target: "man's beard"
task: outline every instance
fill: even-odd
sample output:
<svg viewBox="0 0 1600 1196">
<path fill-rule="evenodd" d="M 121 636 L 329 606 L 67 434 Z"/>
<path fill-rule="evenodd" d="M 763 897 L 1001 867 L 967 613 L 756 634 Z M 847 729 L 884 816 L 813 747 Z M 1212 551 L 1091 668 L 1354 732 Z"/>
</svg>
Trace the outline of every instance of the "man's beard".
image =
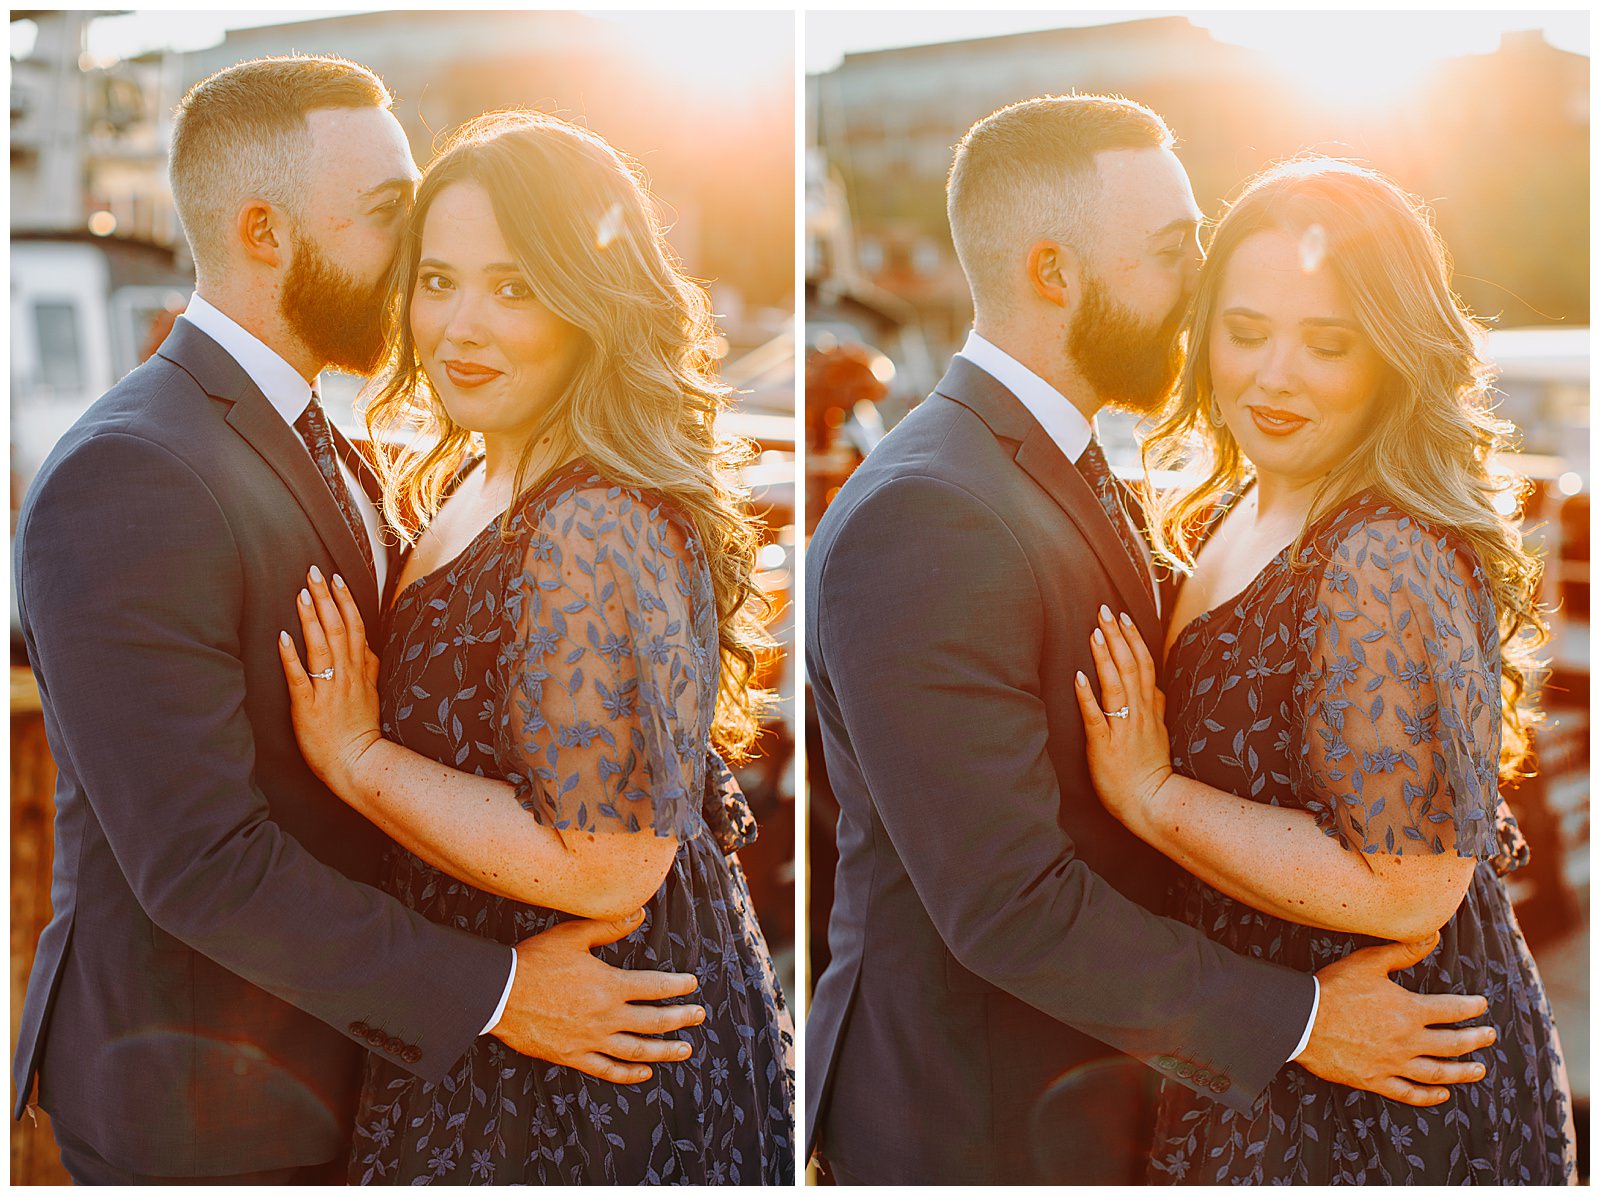
<svg viewBox="0 0 1600 1196">
<path fill-rule="evenodd" d="M 292 234 L 293 255 L 280 299 L 280 311 L 291 330 L 322 363 L 365 376 L 376 370 L 384 355 L 387 326 L 387 278 L 381 278 L 375 286 L 363 286 L 358 280 L 333 265 L 321 251 L 315 240 L 297 230 Z"/>
<path fill-rule="evenodd" d="M 1107 405 L 1140 413 L 1157 410 L 1172 392 L 1185 360 L 1180 332 L 1185 312 L 1181 304 L 1157 326 L 1142 322 L 1133 312 L 1113 301 L 1105 284 L 1096 276 L 1086 276 L 1083 301 L 1068 338 L 1067 352 L 1084 379 Z"/>
</svg>

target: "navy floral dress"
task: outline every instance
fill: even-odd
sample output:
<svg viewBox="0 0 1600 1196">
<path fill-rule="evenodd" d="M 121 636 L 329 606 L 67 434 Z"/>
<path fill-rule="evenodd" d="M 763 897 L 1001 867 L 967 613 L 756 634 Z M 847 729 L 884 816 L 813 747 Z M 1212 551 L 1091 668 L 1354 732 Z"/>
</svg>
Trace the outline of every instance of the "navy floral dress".
<svg viewBox="0 0 1600 1196">
<path fill-rule="evenodd" d="M 462 771 L 509 780 L 533 818 L 559 829 L 677 836 L 680 844 L 670 871 L 636 932 L 596 953 L 613 966 L 695 973 L 708 1020 L 680 1034 L 695 1046 L 687 1062 L 656 1064 L 644 1085 L 619 1085 L 516 1053 L 486 1034 L 439 1083 L 426 1084 L 375 1053 L 369 1055 L 348 1173 L 352 1183 L 553 1184 L 793 1184 L 793 1031 L 733 848 L 752 838 L 749 812 L 708 738 L 719 678 L 717 615 L 706 560 L 686 521 L 653 497 L 610 484 L 582 463 L 572 463 L 479 535 L 457 558 L 403 590 L 386 618 L 379 685 L 384 736 Z M 384 888 L 431 919 L 510 945 L 569 916 L 477 890 L 395 846 L 385 862 Z"/>
<path fill-rule="evenodd" d="M 1221 790 L 1287 808 L 1307 809 L 1346 850 L 1390 854 L 1454 853 L 1479 860 L 1464 898 L 1433 955 L 1393 979 L 1416 992 L 1485 994 L 1498 1041 L 1470 1056 L 1488 1069 L 1483 1081 L 1454 1087 L 1447 1103 L 1424 1110 L 1321 1080 L 1293 1063 L 1283 1068 L 1250 1114 L 1236 1112 L 1169 1081 L 1162 1089 L 1149 1173 L 1151 1183 L 1551 1184 L 1570 1179 L 1569 1097 L 1548 1001 L 1512 911 L 1502 875 L 1526 861 L 1527 848 L 1497 789 L 1501 705 L 1497 621 L 1482 566 L 1467 546 L 1367 493 L 1322 518 L 1309 530 L 1296 567 L 1287 548 L 1235 598 L 1185 626 L 1167 657 L 1163 684 L 1175 768 Z M 1262 913 L 1186 875 L 1176 891 L 1176 916 L 1236 952 L 1313 972 L 1378 939 L 1308 927 Z"/>
</svg>

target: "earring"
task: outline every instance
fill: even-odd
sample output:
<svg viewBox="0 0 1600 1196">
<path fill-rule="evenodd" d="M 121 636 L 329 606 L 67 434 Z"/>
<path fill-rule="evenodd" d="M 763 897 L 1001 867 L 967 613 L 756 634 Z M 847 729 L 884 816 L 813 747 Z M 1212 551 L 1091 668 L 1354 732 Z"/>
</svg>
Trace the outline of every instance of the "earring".
<svg viewBox="0 0 1600 1196">
<path fill-rule="evenodd" d="M 1225 421 L 1213 393 L 1208 399 L 1206 414 L 1208 421 L 1213 428 L 1220 429 L 1225 426 Z"/>
</svg>

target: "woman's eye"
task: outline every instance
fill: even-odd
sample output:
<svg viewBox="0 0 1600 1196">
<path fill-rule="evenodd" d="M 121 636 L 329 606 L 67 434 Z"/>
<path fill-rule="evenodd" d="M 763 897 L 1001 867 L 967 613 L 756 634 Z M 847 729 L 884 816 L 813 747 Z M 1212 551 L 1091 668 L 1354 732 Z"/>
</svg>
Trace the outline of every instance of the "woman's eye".
<svg viewBox="0 0 1600 1196">
<path fill-rule="evenodd" d="M 531 292 L 525 283 L 518 281 L 507 281 L 501 285 L 497 292 L 501 297 L 514 300 L 520 300 L 531 298 Z"/>
<path fill-rule="evenodd" d="M 1326 346 L 1310 345 L 1309 350 L 1316 356 L 1328 360 L 1336 360 L 1344 357 L 1349 350 L 1343 346 Z"/>
<path fill-rule="evenodd" d="M 448 280 L 442 275 L 435 273 L 425 273 L 419 279 L 419 286 L 422 291 L 438 293 L 448 288 Z"/>
<path fill-rule="evenodd" d="M 1231 331 L 1227 334 L 1229 340 L 1233 345 L 1246 348 L 1257 347 L 1264 343 L 1265 337 L 1255 336 Z"/>
</svg>

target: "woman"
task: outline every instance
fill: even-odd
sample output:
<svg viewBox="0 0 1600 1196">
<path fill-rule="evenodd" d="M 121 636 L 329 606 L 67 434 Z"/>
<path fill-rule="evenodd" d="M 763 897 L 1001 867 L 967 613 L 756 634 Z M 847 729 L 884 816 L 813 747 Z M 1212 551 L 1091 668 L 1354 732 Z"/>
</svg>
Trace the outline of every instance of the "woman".
<svg viewBox="0 0 1600 1196">
<path fill-rule="evenodd" d="M 348 592 L 314 574 L 299 603 L 308 656 L 304 669 L 286 636 L 282 650 L 302 751 L 329 788 L 394 837 L 384 887 L 429 918 L 511 944 L 569 915 L 614 918 L 644 906 L 644 923 L 601 956 L 617 966 L 694 972 L 707 1021 L 687 1034 L 694 1054 L 636 1084 L 614 1083 L 514 1053 L 486 1034 L 440 1084 L 425 1084 L 373 1052 L 369 1057 L 350 1168 L 352 1183 L 793 1183 L 791 1027 L 732 847 L 748 840 L 749 815 L 713 745 L 737 754 L 753 741 L 760 696 L 749 684 L 762 632 L 752 609 L 754 530 L 737 506 L 730 453 L 716 446 L 711 422 L 725 395 L 714 379 L 707 297 L 676 266 L 635 171 L 596 135 L 542 114 L 498 112 L 461 128 L 423 176 L 399 270 L 399 309 L 385 382 L 367 412 L 376 439 L 395 425 L 422 424 L 437 436 L 414 444 L 384 469 L 386 514 L 412 545 L 394 584 L 375 662 Z"/>
<path fill-rule="evenodd" d="M 1192 432 L 1210 449 L 1211 473 L 1158 511 L 1155 546 L 1184 572 L 1160 674 L 1140 636 L 1104 611 L 1091 645 L 1102 697 L 1078 675 L 1093 774 L 1101 799 L 1130 829 L 1187 869 L 1175 913 L 1229 948 L 1312 972 L 1377 939 L 1441 939 L 1430 957 L 1398 978 L 1414 991 L 1483 993 L 1498 1041 L 1474 1056 L 1486 1074 L 1425 1109 L 1325 1082 L 1291 1063 L 1246 1117 L 1171 1083 L 1164 1085 L 1149 1175 L 1153 1182 L 1557 1183 L 1574 1176 L 1570 1099 L 1548 1002 L 1511 910 L 1502 875 L 1525 860 L 1527 851 L 1497 789 L 1525 756 L 1533 711 L 1525 693 L 1532 645 L 1545 631 L 1535 601 L 1538 572 L 1511 520 L 1496 512 L 1486 460 L 1503 429 L 1486 414 L 1487 371 L 1474 350 L 1475 328 L 1449 289 L 1447 257 L 1424 208 L 1375 172 L 1319 158 L 1277 166 L 1254 179 L 1217 226 L 1192 311 L 1191 358 L 1173 408 L 1151 437 L 1146 461 L 1173 466 Z"/>
</svg>

